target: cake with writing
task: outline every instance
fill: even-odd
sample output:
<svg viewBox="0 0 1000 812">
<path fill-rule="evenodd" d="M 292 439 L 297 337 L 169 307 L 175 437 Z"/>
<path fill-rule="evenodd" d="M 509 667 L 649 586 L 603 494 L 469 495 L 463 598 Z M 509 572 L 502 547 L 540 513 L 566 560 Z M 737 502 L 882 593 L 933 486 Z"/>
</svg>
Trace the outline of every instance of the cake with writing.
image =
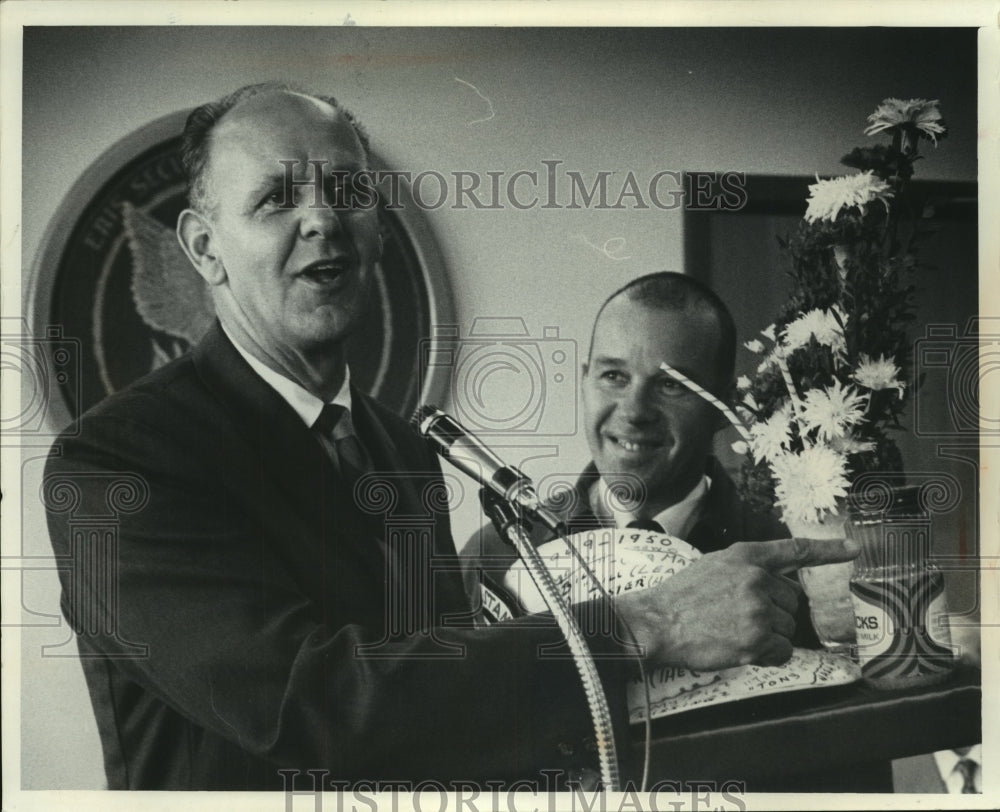
<svg viewBox="0 0 1000 812">
<path fill-rule="evenodd" d="M 538 549 L 564 598 L 573 603 L 596 599 L 603 591 L 612 596 L 655 586 L 692 563 L 702 554 L 683 540 L 652 531 L 629 529 L 600 528 L 575 534 L 543 544 Z M 860 668 L 849 658 L 824 651 L 796 648 L 790 660 L 781 666 L 746 665 L 715 671 L 695 671 L 683 668 L 661 667 L 647 671 L 650 717 L 656 718 L 704 706 L 739 700 L 774 693 L 846 684 L 860 679 Z M 504 583 L 528 612 L 542 612 L 548 608 L 523 564 L 519 561 L 506 574 Z M 645 694 L 641 681 L 637 678 L 627 686 L 631 722 L 640 722 L 646 717 Z"/>
</svg>

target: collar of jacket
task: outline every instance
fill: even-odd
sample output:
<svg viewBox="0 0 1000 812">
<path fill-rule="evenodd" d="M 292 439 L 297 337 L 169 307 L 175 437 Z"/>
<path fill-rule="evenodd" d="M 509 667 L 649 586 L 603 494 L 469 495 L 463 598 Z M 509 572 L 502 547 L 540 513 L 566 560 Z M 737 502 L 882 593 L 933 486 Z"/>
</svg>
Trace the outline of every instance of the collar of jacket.
<svg viewBox="0 0 1000 812">
<path fill-rule="evenodd" d="M 705 472 L 711 479 L 712 484 L 699 510 L 699 516 L 686 540 L 704 553 L 722 549 L 739 540 L 755 540 L 750 536 L 760 536 L 760 530 L 755 527 L 748 510 L 739 497 L 736 485 L 716 458 L 712 457 L 707 458 Z M 600 477 L 595 466 L 591 461 L 574 484 L 573 492 L 575 497 L 561 517 L 566 523 L 571 533 L 612 525 L 609 519 L 595 515 L 591 507 L 590 491 Z M 768 537 L 777 538 L 782 533 L 778 532 Z M 781 526 L 774 520 L 776 527 Z"/>
</svg>

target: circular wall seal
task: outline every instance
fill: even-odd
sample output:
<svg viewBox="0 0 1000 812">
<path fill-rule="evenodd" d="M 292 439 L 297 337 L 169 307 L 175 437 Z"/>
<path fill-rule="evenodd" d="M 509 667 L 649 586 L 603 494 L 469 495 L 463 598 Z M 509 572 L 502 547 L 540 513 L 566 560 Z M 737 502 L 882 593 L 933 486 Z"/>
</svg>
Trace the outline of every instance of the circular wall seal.
<svg viewBox="0 0 1000 812">
<path fill-rule="evenodd" d="M 215 319 L 207 287 L 184 256 L 173 233 L 178 213 L 187 205 L 184 174 L 179 155 L 180 134 L 188 112 L 183 111 L 163 117 L 121 139 L 88 168 L 67 195 L 47 231 L 34 270 L 30 302 L 34 333 L 48 325 L 60 325 L 62 336 L 80 341 L 80 384 L 59 386 L 61 408 L 50 402 L 51 419 L 63 424 L 110 394 L 189 350 Z M 365 313 L 346 345 L 353 383 L 406 418 L 420 402 L 437 400 L 446 392 L 448 367 L 427 364 L 434 324 L 455 322 L 452 299 L 440 253 L 419 208 L 400 188 L 402 208 L 379 208 L 384 248 Z"/>
</svg>

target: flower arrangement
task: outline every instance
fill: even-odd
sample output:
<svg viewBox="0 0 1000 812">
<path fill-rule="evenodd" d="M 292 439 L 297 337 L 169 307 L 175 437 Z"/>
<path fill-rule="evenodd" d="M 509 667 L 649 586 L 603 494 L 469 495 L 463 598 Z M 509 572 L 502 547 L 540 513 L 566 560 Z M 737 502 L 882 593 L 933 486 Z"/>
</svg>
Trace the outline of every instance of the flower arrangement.
<svg viewBox="0 0 1000 812">
<path fill-rule="evenodd" d="M 866 136 L 887 135 L 890 143 L 856 148 L 840 161 L 858 172 L 810 185 L 806 214 L 793 234 L 780 245 L 790 260 L 793 290 L 775 321 L 744 346 L 762 357 L 753 377 L 739 378 L 737 410 L 747 425 L 746 439 L 733 444 L 737 453 L 746 454 L 741 475 L 743 497 L 760 508 L 778 507 L 786 522 L 822 523 L 837 512 L 838 501 L 846 498 L 852 479 L 865 471 L 900 471 L 902 458 L 889 433 L 897 428 L 909 393 L 906 383 L 911 364 L 905 330 L 914 317 L 910 277 L 917 266 L 916 250 L 920 240 L 933 229 L 928 217 L 906 193 L 922 139 L 936 143 L 948 133 L 936 101 L 887 99 L 869 116 Z"/>
</svg>

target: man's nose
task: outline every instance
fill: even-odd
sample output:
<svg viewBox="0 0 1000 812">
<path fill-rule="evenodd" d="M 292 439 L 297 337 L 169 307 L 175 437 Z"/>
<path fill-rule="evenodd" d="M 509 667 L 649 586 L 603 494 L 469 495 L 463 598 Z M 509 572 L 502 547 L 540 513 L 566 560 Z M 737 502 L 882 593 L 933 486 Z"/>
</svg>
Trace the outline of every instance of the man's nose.
<svg viewBox="0 0 1000 812">
<path fill-rule="evenodd" d="M 656 421 L 659 417 L 659 411 L 656 407 L 648 387 L 643 385 L 634 385 L 627 388 L 619 402 L 619 409 L 625 419 L 634 424 L 647 424 Z"/>
<path fill-rule="evenodd" d="M 299 207 L 300 215 L 300 232 L 304 238 L 327 238 L 339 232 L 342 228 L 340 220 L 340 213 L 332 206 L 327 205 L 321 206 L 304 205 Z"/>
</svg>

